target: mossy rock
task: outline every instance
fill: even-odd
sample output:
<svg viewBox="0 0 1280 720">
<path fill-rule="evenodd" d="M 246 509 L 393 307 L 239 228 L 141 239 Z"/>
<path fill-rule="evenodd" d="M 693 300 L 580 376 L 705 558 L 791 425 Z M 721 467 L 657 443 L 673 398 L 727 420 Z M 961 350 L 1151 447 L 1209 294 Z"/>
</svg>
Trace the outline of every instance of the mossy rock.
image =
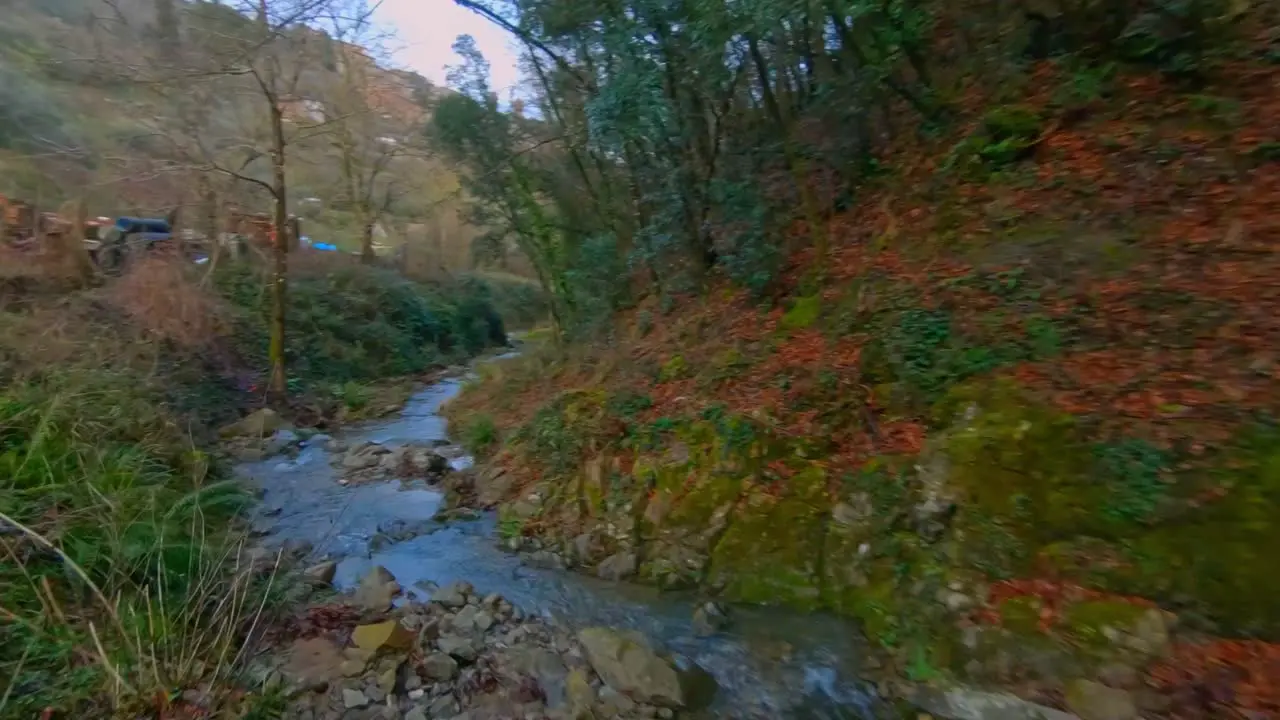
<svg viewBox="0 0 1280 720">
<path fill-rule="evenodd" d="M 825 527 L 830 512 L 825 473 L 818 466 L 810 466 L 787 479 L 779 497 L 762 486 L 754 488 L 739 506 L 726 532 L 713 553 L 708 582 L 723 589 L 726 598 L 747 603 L 781 604 L 804 609 L 816 609 L 821 603 L 821 567 Z"/>
<path fill-rule="evenodd" d="M 955 389 L 934 408 L 938 418 L 960 418 L 946 434 L 941 446 L 950 464 L 948 482 L 959 496 L 960 520 L 972 550 L 980 555 L 989 548 L 992 534 L 1010 534 L 1030 551 L 1063 537 L 1087 533 L 1098 521 L 1097 512 L 1108 490 L 1091 479 L 1087 444 L 1075 419 L 1037 402 L 1008 381 L 972 383 Z"/>
<path fill-rule="evenodd" d="M 1129 565 L 1109 573 L 1109 584 L 1119 590 L 1155 597 L 1177 597 L 1195 602 L 1194 608 L 1217 624 L 1221 631 L 1280 638 L 1280 574 L 1273 571 L 1276 548 L 1280 546 L 1280 432 L 1269 429 L 1252 433 L 1234 449 L 1225 453 L 1206 484 L 1226 490 L 1225 495 L 1203 507 L 1169 520 L 1127 541 Z"/>
</svg>

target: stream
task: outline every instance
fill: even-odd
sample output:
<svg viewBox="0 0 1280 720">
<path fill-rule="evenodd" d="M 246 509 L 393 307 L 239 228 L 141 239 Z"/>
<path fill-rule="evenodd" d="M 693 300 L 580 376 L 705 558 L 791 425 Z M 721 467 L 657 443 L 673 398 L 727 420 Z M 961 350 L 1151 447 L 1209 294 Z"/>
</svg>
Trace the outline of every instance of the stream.
<svg viewBox="0 0 1280 720">
<path fill-rule="evenodd" d="M 569 571 L 533 568 L 499 547 L 493 515 L 470 521 L 439 524 L 431 521 L 443 500 L 443 493 L 421 481 L 388 480 L 344 486 L 324 447 L 304 447 L 296 457 L 279 456 L 239 466 L 237 472 L 260 487 L 264 494 L 255 526 L 267 536 L 266 543 L 310 542 L 315 558 L 340 560 L 334 584 L 340 590 L 350 590 L 370 568 L 379 564 L 393 573 L 407 593 L 426 601 L 428 594 L 415 585 L 466 580 L 483 593 L 498 592 L 527 613 L 537 613 L 573 628 L 602 625 L 635 629 L 708 670 L 721 685 L 714 704 L 701 716 L 728 718 L 788 718 L 817 720 L 879 717 L 886 708 L 857 673 L 860 651 L 858 636 L 849 625 L 833 617 L 793 613 L 778 609 L 735 607 L 731 629 L 711 637 L 697 637 L 691 623 L 696 597 L 624 583 L 612 583 Z M 447 440 L 446 424 L 438 409 L 462 389 L 462 379 L 443 379 L 417 392 L 397 416 L 350 427 L 335 437 L 348 444 L 373 441 L 389 446 Z M 402 542 L 369 544 L 376 534 L 397 523 L 425 528 L 425 533 Z M 457 470 L 468 465 L 471 458 L 459 457 L 451 462 Z"/>
</svg>

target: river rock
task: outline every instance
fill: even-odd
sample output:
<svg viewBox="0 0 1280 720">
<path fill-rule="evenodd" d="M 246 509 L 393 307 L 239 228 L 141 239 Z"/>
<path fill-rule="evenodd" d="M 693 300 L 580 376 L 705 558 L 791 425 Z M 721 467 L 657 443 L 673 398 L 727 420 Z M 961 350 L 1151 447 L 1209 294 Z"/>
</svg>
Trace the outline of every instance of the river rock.
<svg viewBox="0 0 1280 720">
<path fill-rule="evenodd" d="M 343 705 L 347 710 L 361 708 L 367 706 L 370 702 L 367 696 L 362 692 L 358 690 L 350 688 L 343 688 L 342 693 Z"/>
<path fill-rule="evenodd" d="M 493 666 L 497 675 L 509 686 L 518 686 L 524 678 L 534 678 L 542 690 L 549 707 L 558 708 L 566 702 L 566 694 L 571 695 L 571 690 L 566 687 L 569 680 L 569 671 L 560 655 L 547 648 L 522 644 L 501 650 L 494 657 Z"/>
<path fill-rule="evenodd" d="M 316 433 L 305 440 L 302 444 L 306 447 L 328 448 L 333 439 L 330 435 L 323 433 Z"/>
<path fill-rule="evenodd" d="M 447 608 L 460 608 L 467 604 L 467 595 L 471 587 L 469 584 L 461 582 L 454 582 L 439 589 L 434 592 L 431 597 L 431 602 L 442 605 Z"/>
<path fill-rule="evenodd" d="M 446 682 L 451 680 L 457 675 L 459 667 L 457 661 L 450 655 L 444 652 L 434 652 L 427 655 L 422 662 L 422 669 L 427 679 L 433 682 Z"/>
<path fill-rule="evenodd" d="M 301 440 L 298 435 L 290 429 L 286 428 L 282 428 L 277 430 L 265 441 L 263 449 L 264 454 L 268 456 L 275 455 L 283 452 Z"/>
<path fill-rule="evenodd" d="M 604 559 L 597 567 L 597 575 L 603 579 L 615 581 L 622 580 L 635 574 L 638 562 L 636 554 L 629 552 L 621 552 Z"/>
<path fill-rule="evenodd" d="M 458 702 L 450 693 L 436 698 L 429 703 L 427 710 L 430 717 L 435 718 L 455 718 L 460 709 Z"/>
<path fill-rule="evenodd" d="M 469 636 L 451 634 L 439 636 L 436 641 L 436 646 L 440 651 L 448 654 L 460 661 L 468 663 L 474 662 L 479 655 L 476 639 Z"/>
<path fill-rule="evenodd" d="M 566 565 L 565 559 L 560 555 L 552 551 L 543 549 L 528 553 L 523 555 L 523 559 L 526 564 L 532 567 L 557 570 L 561 570 L 565 569 Z"/>
<path fill-rule="evenodd" d="M 318 586 L 327 586 L 331 584 L 335 576 L 338 563 L 335 561 L 325 561 L 307 568 L 304 572 L 304 576 L 307 581 Z"/>
<path fill-rule="evenodd" d="M 961 688 L 942 689 L 922 686 L 913 689 L 908 698 L 912 704 L 938 717 L 950 720 L 1082 720 L 1073 714 L 1026 701 L 1012 695 Z"/>
<path fill-rule="evenodd" d="M 596 694 L 585 671 L 579 668 L 572 671 L 568 676 L 566 683 L 566 689 L 569 706 L 569 712 L 571 720 L 592 720 L 594 716 L 592 711 L 595 704 Z"/>
<path fill-rule="evenodd" d="M 419 707 L 413 707 L 406 712 L 404 716 L 404 720 L 429 720 L 424 709 Z"/>
<path fill-rule="evenodd" d="M 382 456 L 390 452 L 387 448 L 373 442 L 367 442 L 348 450 L 341 460 L 341 465 L 344 470 L 355 471 L 377 467 L 380 463 Z"/>
<path fill-rule="evenodd" d="M 701 637 L 711 636 L 727 628 L 730 623 L 727 610 L 717 602 L 709 601 L 699 606 L 694 612 L 692 621 L 695 634 Z"/>
<path fill-rule="evenodd" d="M 416 638 L 415 634 L 401 625 L 398 620 L 388 620 L 383 622 L 358 626 L 352 631 L 352 641 L 355 646 L 365 651 L 376 652 L 383 650 L 392 650 L 403 651 L 411 648 Z"/>
<path fill-rule="evenodd" d="M 515 482 L 515 476 L 499 467 L 492 467 L 480 473 L 475 477 L 476 499 L 478 505 L 485 508 L 493 507 L 509 497 Z"/>
<path fill-rule="evenodd" d="M 341 676 L 341 667 L 344 659 L 341 651 L 335 643 L 323 637 L 295 640 L 287 650 L 281 672 L 290 682 L 302 687 L 315 687 L 322 686 L 335 680 Z"/>
<path fill-rule="evenodd" d="M 1065 689 L 1065 702 L 1068 708 L 1083 720 L 1132 720 L 1138 716 L 1138 710 L 1131 694 L 1125 690 L 1109 687 L 1096 682 L 1080 679 L 1068 683 Z"/>
<path fill-rule="evenodd" d="M 390 607 L 393 599 L 401 590 L 393 575 L 387 570 L 381 566 L 375 566 L 361 579 L 355 598 L 357 604 L 369 610 L 376 611 L 384 611 Z"/>
<path fill-rule="evenodd" d="M 220 428 L 219 435 L 224 438 L 247 437 L 263 438 L 271 435 L 277 431 L 289 427 L 288 423 L 276 412 L 268 408 L 263 408 L 254 412 L 237 422 Z"/>
<path fill-rule="evenodd" d="M 689 698 L 686 693 L 685 680 L 674 663 L 658 654 L 643 635 L 636 632 L 594 626 L 580 631 L 577 636 L 584 648 L 591 666 L 606 684 L 640 702 L 674 708 L 687 707 Z"/>
</svg>

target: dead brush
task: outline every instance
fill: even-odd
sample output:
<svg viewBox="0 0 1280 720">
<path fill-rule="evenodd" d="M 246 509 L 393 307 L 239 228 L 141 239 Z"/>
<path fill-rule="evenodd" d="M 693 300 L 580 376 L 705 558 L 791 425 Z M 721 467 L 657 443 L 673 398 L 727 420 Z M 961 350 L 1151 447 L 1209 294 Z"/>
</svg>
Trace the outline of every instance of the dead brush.
<svg viewBox="0 0 1280 720">
<path fill-rule="evenodd" d="M 190 349 L 210 346 L 230 332 L 228 313 L 224 303 L 212 290 L 205 287 L 176 261 L 157 257 L 147 257 L 131 265 L 126 273 L 103 289 L 107 302 L 123 311 L 151 336 Z"/>
</svg>

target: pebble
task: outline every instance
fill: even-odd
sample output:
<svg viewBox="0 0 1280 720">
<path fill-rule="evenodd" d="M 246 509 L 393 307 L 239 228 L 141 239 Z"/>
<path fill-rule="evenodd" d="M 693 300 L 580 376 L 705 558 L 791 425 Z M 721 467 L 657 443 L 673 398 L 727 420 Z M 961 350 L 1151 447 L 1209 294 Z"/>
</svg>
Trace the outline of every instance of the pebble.
<svg viewBox="0 0 1280 720">
<path fill-rule="evenodd" d="M 370 702 L 367 696 L 361 691 L 345 687 L 342 691 L 342 696 L 343 704 L 346 709 L 353 709 L 367 706 Z"/>
</svg>

